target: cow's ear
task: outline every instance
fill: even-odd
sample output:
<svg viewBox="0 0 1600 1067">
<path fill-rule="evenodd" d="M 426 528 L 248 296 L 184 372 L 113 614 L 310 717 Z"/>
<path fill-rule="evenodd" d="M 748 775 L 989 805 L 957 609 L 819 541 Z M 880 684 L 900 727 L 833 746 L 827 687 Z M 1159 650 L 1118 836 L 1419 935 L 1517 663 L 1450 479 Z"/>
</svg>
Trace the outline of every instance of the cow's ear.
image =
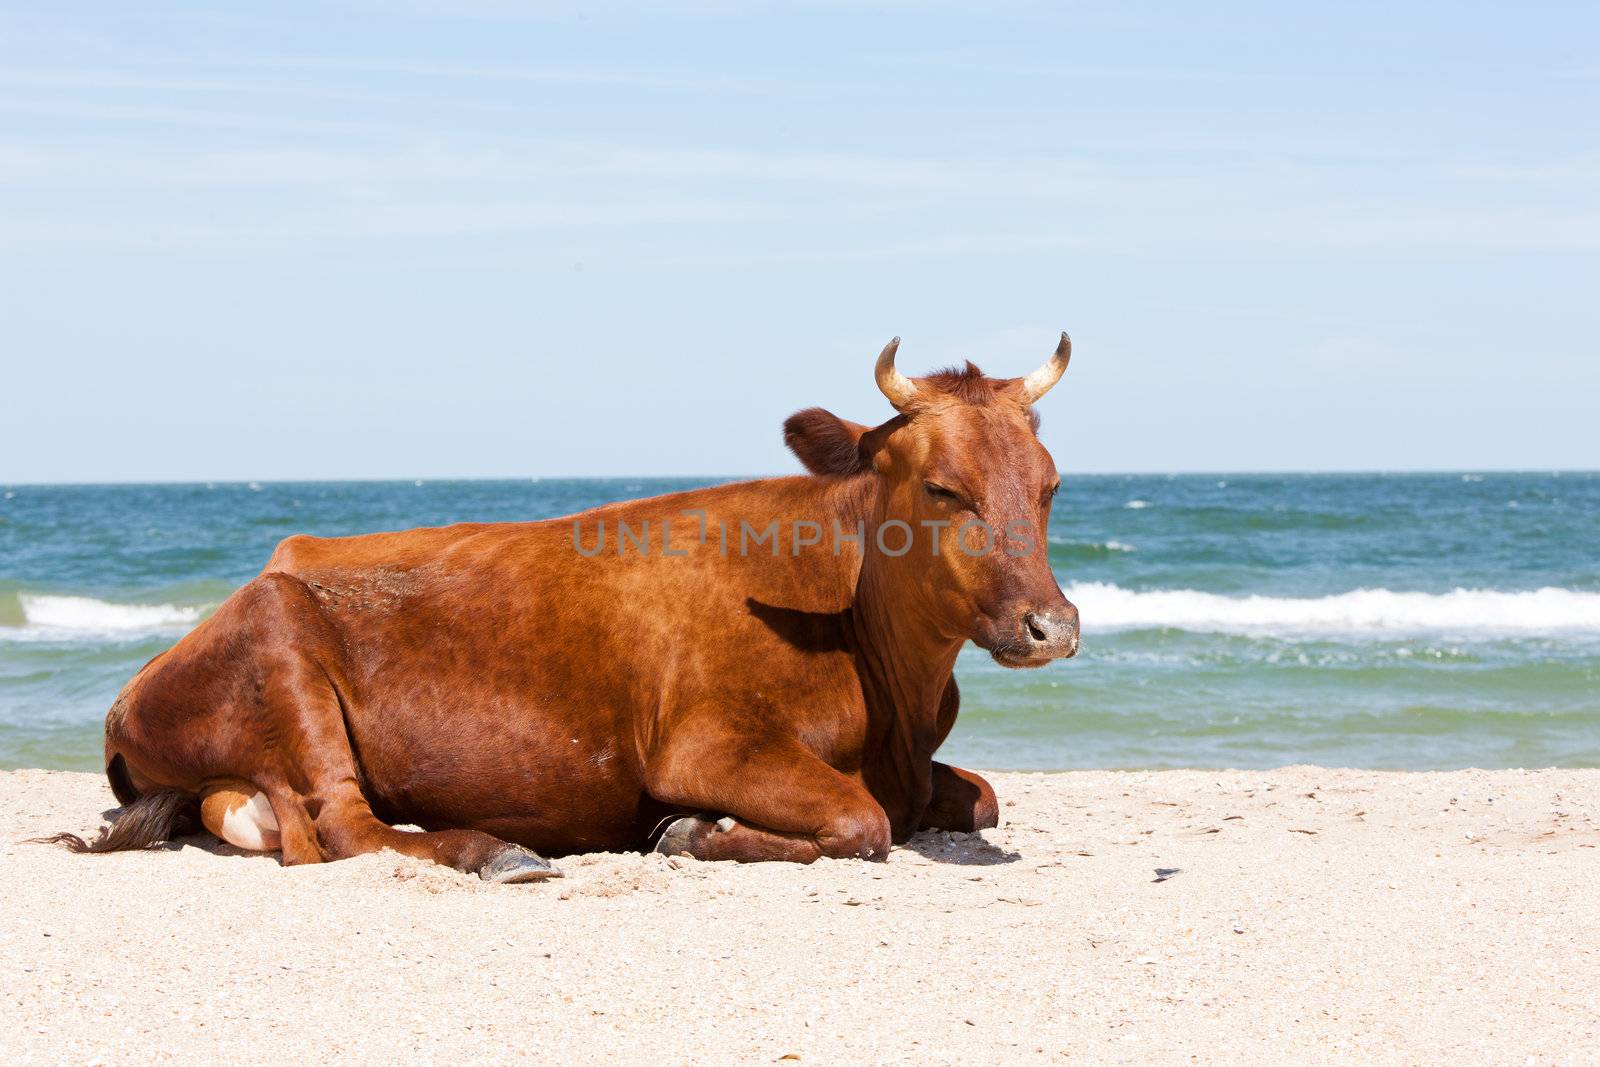
<svg viewBox="0 0 1600 1067">
<path fill-rule="evenodd" d="M 810 473 L 821 475 L 849 475 L 864 469 L 866 462 L 861 447 L 861 437 L 870 428 L 840 418 L 821 408 L 810 408 L 796 413 L 785 420 L 783 440 Z"/>
</svg>

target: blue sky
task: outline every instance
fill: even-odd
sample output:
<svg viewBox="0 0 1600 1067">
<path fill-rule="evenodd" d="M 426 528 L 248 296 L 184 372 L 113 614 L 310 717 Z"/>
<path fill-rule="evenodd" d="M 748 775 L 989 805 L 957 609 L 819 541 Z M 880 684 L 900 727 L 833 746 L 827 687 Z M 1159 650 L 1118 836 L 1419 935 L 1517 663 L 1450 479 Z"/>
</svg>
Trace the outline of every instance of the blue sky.
<svg viewBox="0 0 1600 1067">
<path fill-rule="evenodd" d="M 761 473 L 795 470 L 779 441 L 783 416 L 814 403 L 866 422 L 889 414 L 870 377 L 874 354 L 895 333 L 909 373 L 966 358 L 1007 377 L 1042 362 L 1063 327 L 1078 343 L 1073 368 L 1042 406 L 1044 439 L 1066 471 L 1600 467 L 1600 83 L 1593 4 L 1183 4 L 488 4 L 4 5 L 0 23 L 0 481 Z"/>
</svg>

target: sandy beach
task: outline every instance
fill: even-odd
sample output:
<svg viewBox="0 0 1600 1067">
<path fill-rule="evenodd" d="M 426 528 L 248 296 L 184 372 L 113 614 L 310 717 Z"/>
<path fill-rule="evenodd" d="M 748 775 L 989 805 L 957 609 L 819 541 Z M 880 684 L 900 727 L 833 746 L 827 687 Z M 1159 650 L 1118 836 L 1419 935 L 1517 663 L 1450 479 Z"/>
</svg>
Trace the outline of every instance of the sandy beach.
<svg viewBox="0 0 1600 1067">
<path fill-rule="evenodd" d="M 667 1063 L 1051 1061 L 1206 1062 L 1581 1063 L 1600 1057 L 1600 770 L 1386 773 L 1295 767 L 1265 772 L 995 774 L 1004 823 L 979 835 L 921 834 L 884 864 L 726 865 L 630 854 L 567 857 L 561 881 L 507 888 L 389 854 L 292 869 L 197 838 L 144 853 L 81 857 L 18 839 L 60 829 L 89 830 L 114 801 L 99 776 L 34 770 L 0 774 L 0 890 L 4 895 L 0 1056 L 7 1062 L 456 1061 Z"/>
</svg>

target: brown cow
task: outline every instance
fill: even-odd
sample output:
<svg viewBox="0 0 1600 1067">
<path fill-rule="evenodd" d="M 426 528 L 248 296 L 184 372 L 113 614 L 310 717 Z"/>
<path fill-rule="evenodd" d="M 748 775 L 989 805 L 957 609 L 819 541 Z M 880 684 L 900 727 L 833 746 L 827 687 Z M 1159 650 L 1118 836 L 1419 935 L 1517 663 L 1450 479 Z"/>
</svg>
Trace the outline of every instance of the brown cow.
<svg viewBox="0 0 1600 1067">
<path fill-rule="evenodd" d="M 107 774 L 124 811 L 92 844 L 67 834 L 54 838 L 84 852 L 143 847 L 198 823 L 238 847 L 280 851 L 285 865 L 338 859 L 386 848 L 508 883 L 556 874 L 537 854 L 650 848 L 708 859 L 812 861 L 820 856 L 880 859 L 921 826 L 965 831 L 997 825 L 995 793 L 980 776 L 932 760 L 957 717 L 956 655 L 969 638 L 1007 667 L 1037 667 L 1078 650 L 1078 618 L 1049 569 L 1044 535 L 1058 476 L 1030 406 L 1060 379 L 1071 353 L 1065 333 L 1054 356 L 1026 379 L 990 380 L 972 365 L 913 381 L 894 369 L 897 338 L 878 357 L 877 383 L 900 414 L 872 429 L 812 408 L 785 422 L 785 441 L 812 474 L 741 483 L 600 507 L 568 520 L 455 526 L 331 539 L 297 536 L 281 542 L 264 571 L 126 685 L 107 715 Z"/>
</svg>

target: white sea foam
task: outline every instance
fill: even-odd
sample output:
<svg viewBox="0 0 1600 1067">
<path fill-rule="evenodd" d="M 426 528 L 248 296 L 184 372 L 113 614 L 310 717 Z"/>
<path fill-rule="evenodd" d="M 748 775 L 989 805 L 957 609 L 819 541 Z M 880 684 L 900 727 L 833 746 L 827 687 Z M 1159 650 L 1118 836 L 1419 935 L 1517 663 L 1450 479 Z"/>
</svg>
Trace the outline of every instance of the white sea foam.
<svg viewBox="0 0 1600 1067">
<path fill-rule="evenodd" d="M 1147 508 L 1151 505 L 1148 501 L 1141 499 L 1134 499 L 1127 501 L 1124 505 L 1125 509 L 1139 510 Z"/>
<path fill-rule="evenodd" d="M 1441 594 L 1364 589 L 1317 598 L 1270 597 L 1257 595 L 1233 597 L 1191 590 L 1130 591 L 1107 583 L 1074 583 L 1063 590 L 1079 608 L 1086 631 L 1144 628 L 1171 628 L 1203 632 L 1350 633 L 1360 632 L 1494 634 L 1529 634 L 1600 630 L 1600 594 L 1548 587 L 1526 592 L 1463 589 Z"/>
<path fill-rule="evenodd" d="M 1523 593 L 1461 588 L 1444 594 L 1365 589 L 1316 598 L 1223 595 L 1186 589 L 1135 591 L 1106 583 L 1072 583 L 1063 590 L 1080 609 L 1086 631 L 1168 628 L 1202 632 L 1274 632 L 1290 634 L 1378 632 L 1404 633 L 1521 634 L 1600 631 L 1600 594 L 1549 587 Z M 202 606 L 166 604 L 119 604 L 87 597 L 22 593 L 17 595 L 26 623 L 20 627 L 0 627 L 0 640 L 119 639 L 146 633 L 179 634 L 198 623 L 208 609 Z M 1124 546 L 1108 542 L 1109 551 L 1128 551 Z"/>
<path fill-rule="evenodd" d="M 180 633 L 197 623 L 205 611 L 204 607 L 167 604 L 120 604 L 79 596 L 18 593 L 18 599 L 25 622 L 25 626 L 0 628 L 0 639 L 70 639 L 88 637 L 127 637 L 143 632 L 160 633 Z"/>
</svg>

